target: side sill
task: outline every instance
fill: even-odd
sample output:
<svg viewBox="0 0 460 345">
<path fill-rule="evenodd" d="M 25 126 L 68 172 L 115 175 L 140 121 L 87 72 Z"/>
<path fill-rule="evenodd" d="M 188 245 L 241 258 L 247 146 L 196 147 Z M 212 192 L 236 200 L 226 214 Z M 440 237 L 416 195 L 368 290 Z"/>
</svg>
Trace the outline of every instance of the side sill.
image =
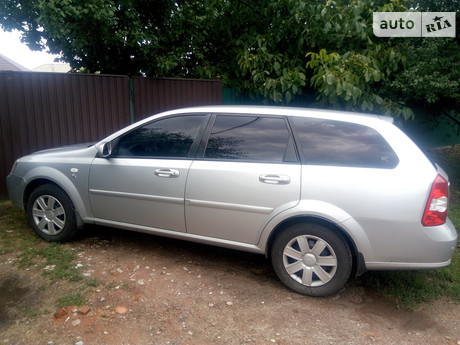
<svg viewBox="0 0 460 345">
<path fill-rule="evenodd" d="M 161 236 L 183 240 L 232 249 L 248 252 L 259 254 L 264 254 L 264 250 L 256 245 L 221 239 L 187 233 L 168 230 L 148 227 L 132 224 L 123 223 L 94 218 L 94 224 L 117 228 L 132 231 L 139 232 Z"/>
</svg>

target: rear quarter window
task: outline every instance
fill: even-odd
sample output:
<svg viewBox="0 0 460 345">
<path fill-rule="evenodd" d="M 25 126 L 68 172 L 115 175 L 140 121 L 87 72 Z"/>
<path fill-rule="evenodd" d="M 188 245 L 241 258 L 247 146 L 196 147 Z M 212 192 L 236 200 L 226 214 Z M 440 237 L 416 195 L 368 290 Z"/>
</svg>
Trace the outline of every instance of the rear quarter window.
<svg viewBox="0 0 460 345">
<path fill-rule="evenodd" d="M 302 153 L 307 164 L 320 165 L 373 168 L 390 169 L 395 168 L 399 162 L 397 155 L 383 137 L 374 129 L 363 125 L 339 121 L 319 119 L 301 118 L 295 118 L 293 120 L 300 143 Z"/>
</svg>

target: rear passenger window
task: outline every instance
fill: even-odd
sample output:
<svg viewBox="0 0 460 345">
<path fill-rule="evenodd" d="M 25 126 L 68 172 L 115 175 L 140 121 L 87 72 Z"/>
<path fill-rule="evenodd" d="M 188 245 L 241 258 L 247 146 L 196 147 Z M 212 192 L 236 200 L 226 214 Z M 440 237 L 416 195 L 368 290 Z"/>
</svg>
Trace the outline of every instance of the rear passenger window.
<svg viewBox="0 0 460 345">
<path fill-rule="evenodd" d="M 399 161 L 398 157 L 382 136 L 375 130 L 366 126 L 345 122 L 320 119 L 296 118 L 294 120 L 300 141 L 302 151 L 307 164 L 358 167 L 377 168 L 390 169 L 396 167 Z"/>
<path fill-rule="evenodd" d="M 284 118 L 252 116 L 220 115 L 216 119 L 208 141 L 204 156 L 209 159 L 277 162 L 296 162 L 297 158 L 294 147 L 293 140 Z"/>
</svg>

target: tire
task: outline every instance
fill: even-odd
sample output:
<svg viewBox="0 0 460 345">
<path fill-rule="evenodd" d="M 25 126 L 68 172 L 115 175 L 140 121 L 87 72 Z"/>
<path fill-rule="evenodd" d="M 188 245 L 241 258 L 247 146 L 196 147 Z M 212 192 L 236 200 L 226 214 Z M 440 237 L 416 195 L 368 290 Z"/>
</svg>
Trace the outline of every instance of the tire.
<svg viewBox="0 0 460 345">
<path fill-rule="evenodd" d="M 39 187 L 34 190 L 29 197 L 26 210 L 29 222 L 31 226 L 38 236 L 48 241 L 55 242 L 60 242 L 69 240 L 74 237 L 77 231 L 77 225 L 74 206 L 67 194 L 60 188 L 55 185 L 47 184 Z"/>
<path fill-rule="evenodd" d="M 280 280 L 289 288 L 298 293 L 310 296 L 323 297 L 337 293 L 347 281 L 351 273 L 352 265 L 352 258 L 350 249 L 346 241 L 341 235 L 327 227 L 313 223 L 300 223 L 285 228 L 275 239 L 271 251 L 271 259 L 274 270 Z"/>
</svg>

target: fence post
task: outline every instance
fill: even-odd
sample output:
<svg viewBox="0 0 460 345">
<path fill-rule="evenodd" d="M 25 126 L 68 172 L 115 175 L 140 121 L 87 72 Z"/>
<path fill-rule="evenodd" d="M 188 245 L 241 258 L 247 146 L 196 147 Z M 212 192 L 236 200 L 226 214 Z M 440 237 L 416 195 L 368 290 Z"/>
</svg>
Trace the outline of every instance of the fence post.
<svg viewBox="0 0 460 345">
<path fill-rule="evenodd" d="M 135 116 L 134 99 L 133 80 L 131 77 L 127 77 L 129 78 L 129 93 L 130 111 L 130 118 L 131 124 L 135 122 Z"/>
</svg>

